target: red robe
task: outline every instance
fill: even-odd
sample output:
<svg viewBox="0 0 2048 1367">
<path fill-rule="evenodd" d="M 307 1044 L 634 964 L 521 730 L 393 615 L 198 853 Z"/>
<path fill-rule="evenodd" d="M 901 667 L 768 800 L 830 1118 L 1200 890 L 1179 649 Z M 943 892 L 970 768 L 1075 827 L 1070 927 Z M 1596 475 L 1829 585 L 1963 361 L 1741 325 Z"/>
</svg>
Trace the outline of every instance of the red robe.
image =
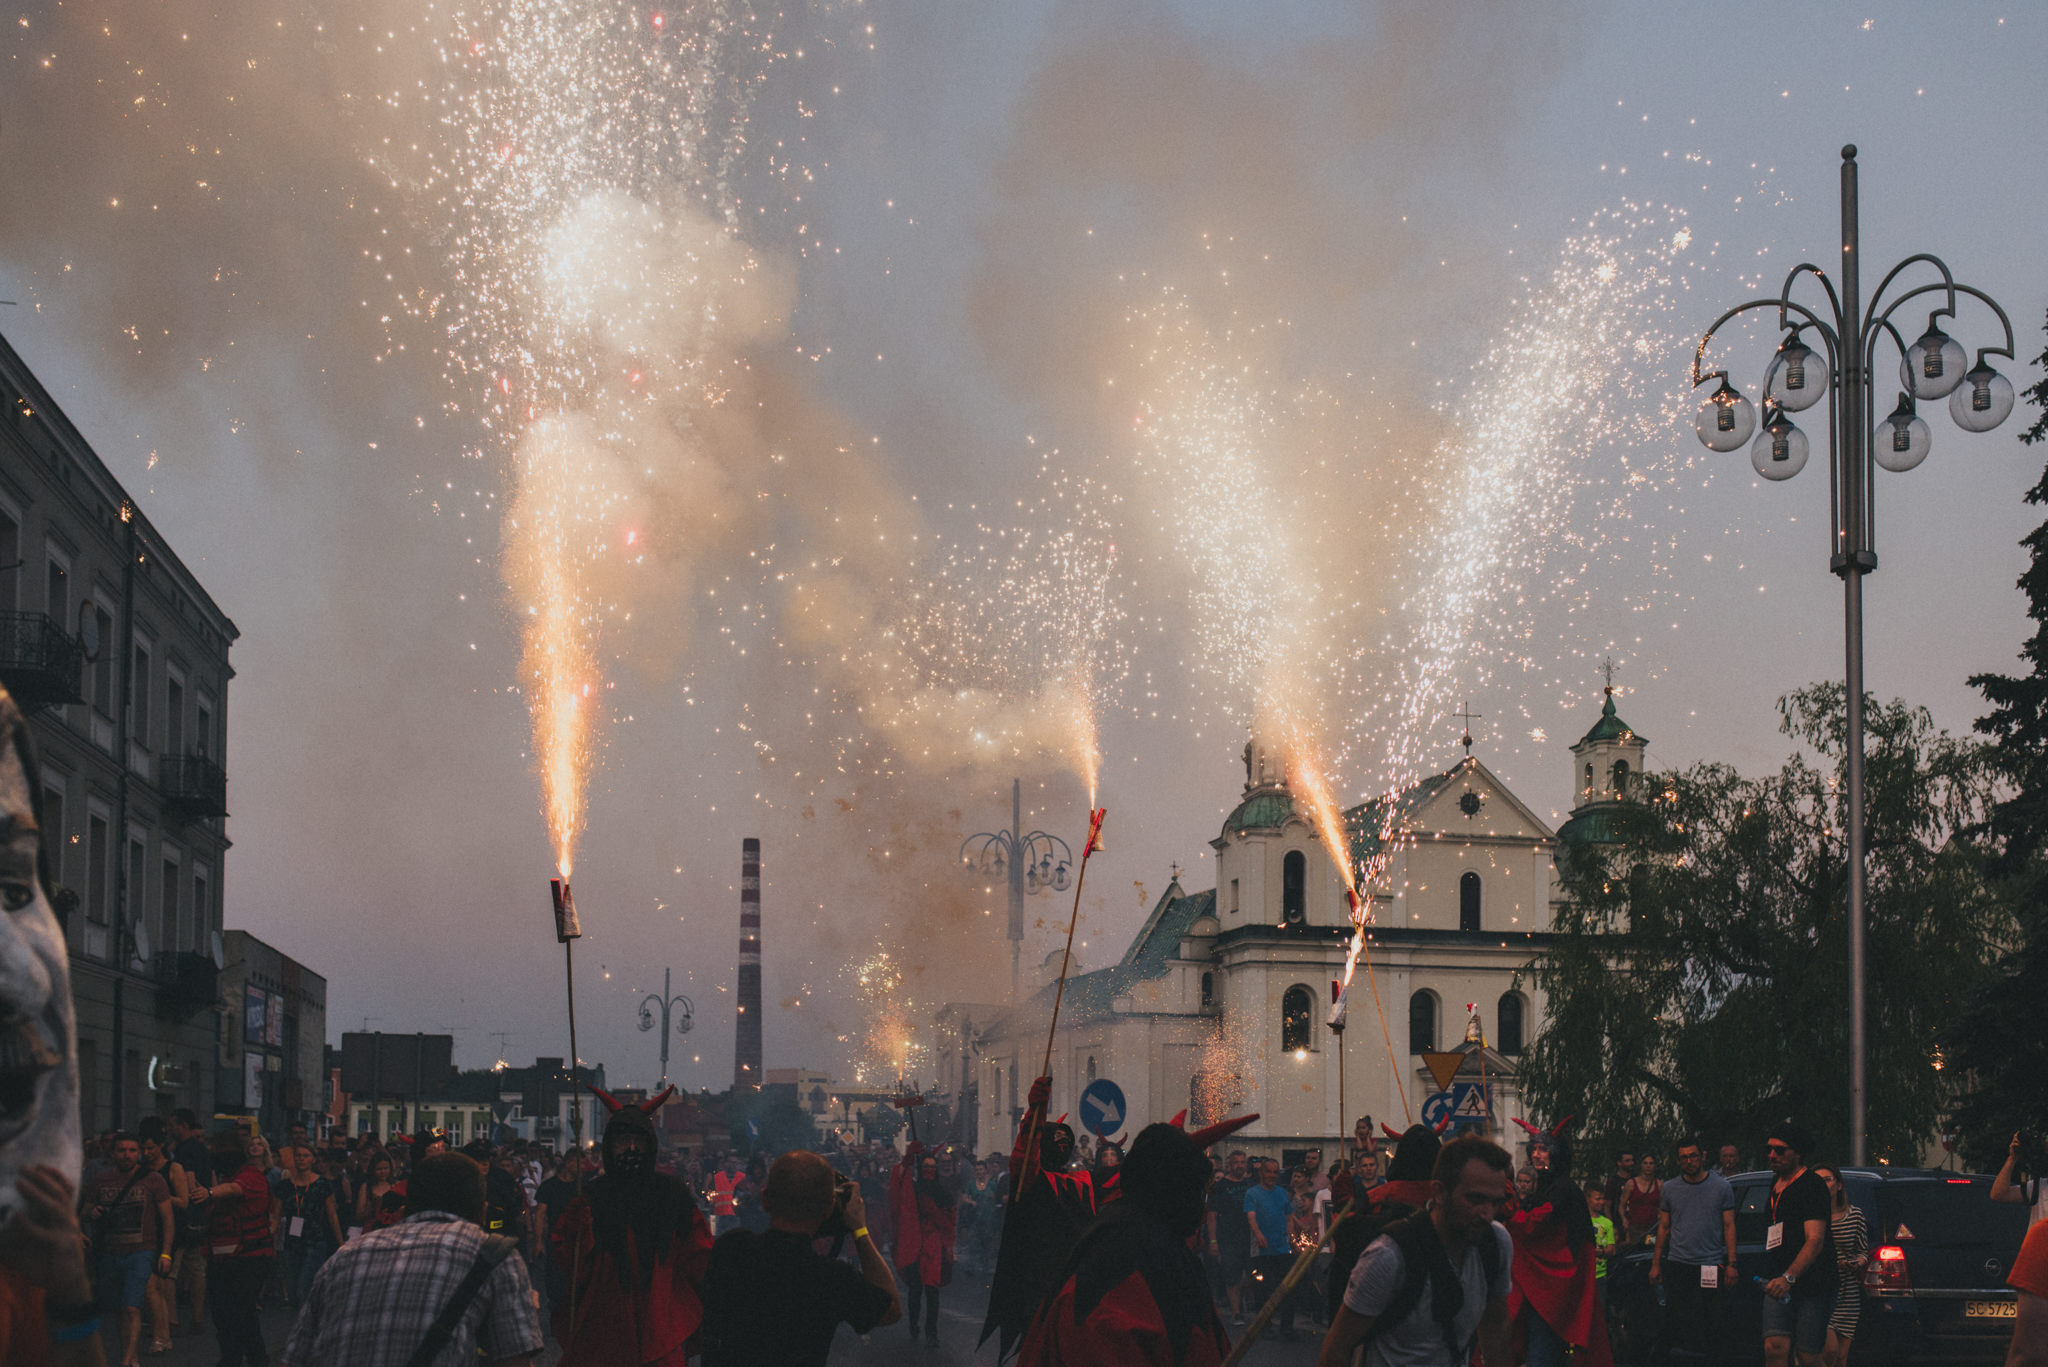
<svg viewBox="0 0 2048 1367">
<path fill-rule="evenodd" d="M 610 1255 L 597 1249 L 588 1197 L 577 1196 L 551 1228 L 550 1255 L 564 1274 L 574 1278 L 575 1323 L 570 1322 L 570 1298 L 559 1299 L 552 1308 L 552 1329 L 564 1348 L 559 1367 L 686 1367 L 689 1344 L 705 1317 L 698 1291 L 708 1266 L 713 1237 L 704 1215 L 693 1207 L 693 1226 L 674 1235 L 670 1249 L 657 1264 L 651 1288 L 642 1291 L 634 1267 L 619 1268 Z M 629 1245 L 637 1258 L 637 1244 L 629 1234 Z"/>
<path fill-rule="evenodd" d="M 1017 1367 L 1220 1367 L 1231 1346 L 1215 1310 L 1200 1263 L 1184 1242 L 1175 1240 L 1156 1220 L 1120 1211 L 1097 1224 L 1075 1249 L 1071 1271 L 1034 1320 L 1023 1341 Z"/>
<path fill-rule="evenodd" d="M 1547 1202 L 1529 1210 L 1517 1211 L 1506 1223 L 1513 1243 L 1512 1284 L 1508 1300 L 1509 1316 L 1519 1322 L 1524 1305 L 1577 1350 L 1573 1361 L 1586 1367 L 1612 1367 L 1611 1347 L 1596 1297 L 1595 1260 L 1591 1244 L 1578 1255 L 1568 1245 L 1564 1218 Z"/>
<path fill-rule="evenodd" d="M 895 1230 L 893 1264 L 907 1281 L 913 1273 L 924 1287 L 941 1287 L 949 1282 L 957 1232 L 956 1210 L 940 1206 L 932 1197 L 917 1193 L 914 1173 L 920 1157 L 912 1153 L 891 1175 L 889 1206 Z"/>
</svg>

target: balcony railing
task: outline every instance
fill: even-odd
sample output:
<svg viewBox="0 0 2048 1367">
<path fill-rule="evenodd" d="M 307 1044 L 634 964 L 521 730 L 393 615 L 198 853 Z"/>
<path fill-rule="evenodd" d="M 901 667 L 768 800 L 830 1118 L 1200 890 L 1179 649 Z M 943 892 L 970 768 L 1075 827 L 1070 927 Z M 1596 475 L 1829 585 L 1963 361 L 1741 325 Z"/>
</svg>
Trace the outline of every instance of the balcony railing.
<svg viewBox="0 0 2048 1367">
<path fill-rule="evenodd" d="M 84 653 L 81 645 L 46 614 L 26 612 L 0 613 L 0 680 L 24 712 L 32 712 L 48 706 L 83 701 L 82 684 Z"/>
<path fill-rule="evenodd" d="M 165 755 L 159 758 L 159 787 L 168 806 L 185 819 L 227 816 L 225 771 L 203 756 Z"/>
</svg>

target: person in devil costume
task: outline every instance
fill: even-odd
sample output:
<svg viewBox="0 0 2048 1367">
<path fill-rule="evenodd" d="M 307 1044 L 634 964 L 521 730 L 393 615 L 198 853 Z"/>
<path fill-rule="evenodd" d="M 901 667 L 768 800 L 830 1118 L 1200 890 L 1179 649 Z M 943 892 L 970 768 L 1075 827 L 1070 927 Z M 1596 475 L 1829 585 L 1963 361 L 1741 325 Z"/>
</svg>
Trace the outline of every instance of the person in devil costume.
<svg viewBox="0 0 2048 1367">
<path fill-rule="evenodd" d="M 652 1116 L 674 1091 L 673 1087 L 637 1106 L 623 1105 L 601 1090 L 591 1089 L 611 1112 L 602 1140 L 603 1173 L 573 1199 L 553 1228 L 549 1254 L 571 1277 L 569 1294 L 554 1305 L 554 1333 L 563 1346 L 560 1367 L 683 1367 L 704 1314 L 699 1293 L 713 1241 L 709 1225 L 682 1179 L 656 1171 L 657 1137 Z"/>
<path fill-rule="evenodd" d="M 1055 1285 L 1054 1280 L 1087 1225 L 1097 1213 L 1099 1194 L 1088 1171 L 1068 1172 L 1075 1148 L 1074 1132 L 1063 1120 L 1045 1120 L 1052 1079 L 1047 1075 L 1032 1082 L 1009 1164 L 1011 1198 L 1005 1209 L 987 1313 L 977 1346 L 998 1334 L 998 1361 L 1006 1361 Z"/>
<path fill-rule="evenodd" d="M 1516 1121 L 1530 1136 L 1531 1162 L 1537 1182 L 1528 1202 L 1506 1222 L 1514 1247 L 1509 1308 L 1530 1367 L 1563 1367 L 1568 1362 L 1586 1367 L 1612 1367 L 1611 1348 L 1597 1297 L 1595 1233 L 1584 1193 L 1571 1178 L 1572 1150 L 1566 1133 L 1575 1116 L 1545 1130 Z"/>
<path fill-rule="evenodd" d="M 1019 1367 L 1101 1367 L 1137 1363 L 1161 1367 L 1217 1367 L 1230 1350 L 1230 1341 L 1216 1312 L 1205 1272 L 1189 1243 L 1206 1216 L 1205 1193 L 1211 1169 L 1204 1144 L 1257 1117 L 1246 1117 L 1191 1136 L 1172 1123 L 1152 1124 L 1140 1132 L 1120 1167 L 1117 1200 L 1110 1202 L 1082 1236 L 1061 1273 L 1058 1286 L 1031 1324 L 1019 1356 Z"/>
<path fill-rule="evenodd" d="M 902 1163 L 891 1176 L 889 1205 L 894 1219 L 894 1267 L 908 1289 L 907 1317 L 913 1342 L 919 1335 L 920 1304 L 923 1308 L 923 1333 L 928 1344 L 937 1345 L 940 1290 L 952 1282 L 957 1231 L 956 1196 L 939 1173 L 939 1157 L 918 1141 L 909 1142 Z"/>
<path fill-rule="evenodd" d="M 1416 1124 L 1399 1133 L 1382 1123 L 1381 1130 L 1396 1145 L 1386 1181 L 1364 1193 L 1361 1202 L 1347 1213 L 1341 1212 L 1331 1235 L 1332 1256 L 1327 1285 L 1327 1314 L 1335 1322 L 1355 1265 L 1367 1247 L 1392 1224 L 1426 1209 L 1432 1198 L 1432 1173 L 1450 1118 L 1448 1114 L 1433 1127 Z"/>
</svg>

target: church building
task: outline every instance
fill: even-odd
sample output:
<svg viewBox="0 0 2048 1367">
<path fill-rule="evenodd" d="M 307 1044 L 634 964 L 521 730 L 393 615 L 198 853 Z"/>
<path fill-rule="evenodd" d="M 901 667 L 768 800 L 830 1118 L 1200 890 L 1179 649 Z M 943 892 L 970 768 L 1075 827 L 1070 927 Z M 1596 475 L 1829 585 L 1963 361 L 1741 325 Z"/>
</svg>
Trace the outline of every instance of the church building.
<svg viewBox="0 0 2048 1367">
<path fill-rule="evenodd" d="M 1382 831 L 1392 849 L 1369 895 L 1373 916 L 1341 1035 L 1328 1028 L 1334 981 L 1341 977 L 1351 929 L 1339 871 L 1299 804 L 1282 763 L 1256 742 L 1246 747 L 1244 791 L 1215 838 L 1217 887 L 1190 893 L 1174 878 L 1117 964 L 1069 977 L 1053 1051 L 1051 1113 L 1079 1122 L 1079 1095 L 1097 1077 L 1115 1081 L 1126 1099 L 1125 1137 L 1186 1107 L 1190 1127 L 1251 1110 L 1262 1117 L 1236 1137 L 1249 1152 L 1285 1157 L 1316 1146 L 1331 1151 L 1361 1115 L 1399 1128 L 1462 1103 L 1461 1117 L 1502 1133 L 1523 1113 L 1517 1083 L 1518 1059 L 1543 1026 L 1545 1002 L 1525 971 L 1550 941 L 1559 843 L 1602 840 L 1643 761 L 1645 741 L 1618 717 L 1610 687 L 1600 719 L 1571 750 L 1575 806 L 1556 833 L 1470 751 L 1442 773 L 1343 813 L 1355 867 L 1378 850 Z M 977 1149 L 1007 1149 L 1031 1078 L 1040 1064 L 1059 966 L 1055 953 L 1034 992 L 1012 1008 L 948 1006 L 939 1019 L 957 1051 L 941 1062 L 962 1121 L 969 1116 Z"/>
</svg>

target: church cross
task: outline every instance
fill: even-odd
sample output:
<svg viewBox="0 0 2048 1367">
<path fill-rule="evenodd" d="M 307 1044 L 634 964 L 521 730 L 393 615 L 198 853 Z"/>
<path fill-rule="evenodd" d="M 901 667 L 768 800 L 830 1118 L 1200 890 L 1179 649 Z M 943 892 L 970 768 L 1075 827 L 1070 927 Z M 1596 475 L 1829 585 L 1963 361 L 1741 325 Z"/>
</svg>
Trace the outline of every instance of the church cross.
<svg viewBox="0 0 2048 1367">
<path fill-rule="evenodd" d="M 1603 658 L 1602 669 L 1605 679 L 1606 693 L 1611 696 L 1614 690 L 1613 680 L 1616 666 L 1610 655 Z"/>
<path fill-rule="evenodd" d="M 1474 742 L 1470 725 L 1484 715 L 1471 712 L 1468 699 L 1463 703 L 1461 712 L 1451 714 L 1455 718 L 1461 719 L 1464 723 L 1464 732 L 1461 741 L 1469 758 Z"/>
<path fill-rule="evenodd" d="M 1177 882 L 1183 871 L 1182 865 L 1177 860 L 1170 863 L 1170 871 L 1171 879 Z"/>
</svg>

